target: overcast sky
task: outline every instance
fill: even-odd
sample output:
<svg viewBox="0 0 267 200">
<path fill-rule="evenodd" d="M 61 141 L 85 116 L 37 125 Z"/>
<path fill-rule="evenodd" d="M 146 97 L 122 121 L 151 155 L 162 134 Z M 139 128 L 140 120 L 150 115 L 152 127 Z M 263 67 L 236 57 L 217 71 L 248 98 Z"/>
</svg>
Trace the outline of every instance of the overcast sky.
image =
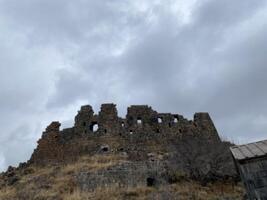
<svg viewBox="0 0 267 200">
<path fill-rule="evenodd" d="M 125 116 L 127 107 L 132 104 L 148 104 L 160 112 L 180 113 L 191 120 L 195 112 L 204 111 L 209 112 L 222 138 L 226 138 L 239 144 L 267 138 L 267 1 L 261 0 L 143 0 L 0 0 L 0 156 L 0 171 L 5 169 L 9 165 L 16 165 L 20 162 L 28 160 L 42 132 L 51 121 L 58 120 L 66 127 L 73 125 L 73 119 L 82 104 L 91 104 L 97 113 L 101 103 L 116 102 L 120 116 Z"/>
</svg>

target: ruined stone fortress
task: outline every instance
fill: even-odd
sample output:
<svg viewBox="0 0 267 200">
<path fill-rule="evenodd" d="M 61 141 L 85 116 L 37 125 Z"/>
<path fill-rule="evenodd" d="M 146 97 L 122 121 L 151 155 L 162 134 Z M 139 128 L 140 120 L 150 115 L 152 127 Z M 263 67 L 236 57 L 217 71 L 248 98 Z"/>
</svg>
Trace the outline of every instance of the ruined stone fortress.
<svg viewBox="0 0 267 200">
<path fill-rule="evenodd" d="M 115 152 L 120 151 L 125 151 L 131 154 L 138 153 L 139 150 L 148 150 L 152 145 L 159 141 L 160 145 L 168 140 L 177 140 L 184 135 L 191 135 L 197 137 L 204 137 L 208 140 L 220 140 L 215 127 L 208 113 L 194 113 L 194 120 L 187 120 L 182 115 L 167 113 L 159 113 L 155 111 L 150 107 L 146 105 L 136 105 L 128 107 L 126 119 L 118 117 L 116 106 L 115 104 L 102 104 L 100 112 L 96 115 L 90 105 L 82 106 L 75 118 L 75 122 L 74 127 L 60 130 L 60 122 L 52 122 L 46 129 L 41 138 L 38 142 L 38 146 L 35 150 L 30 160 L 31 163 L 56 162 L 71 160 L 75 160 L 76 156 L 85 153 L 91 154 L 100 150 L 99 148 L 103 147 L 103 150 Z M 112 141 L 117 140 L 116 144 Z M 167 148 L 168 144 L 164 147 Z"/>
<path fill-rule="evenodd" d="M 209 149 L 209 143 L 221 143 L 220 139 L 215 127 L 208 113 L 195 113 L 193 120 L 187 120 L 182 115 L 167 113 L 158 113 L 150 107 L 146 105 L 136 105 L 128 107 L 126 118 L 118 117 L 116 106 L 115 104 L 102 104 L 100 112 L 96 115 L 90 105 L 82 106 L 75 118 L 75 122 L 73 127 L 60 130 L 60 122 L 52 122 L 43 133 L 41 138 L 27 165 L 42 165 L 74 162 L 83 156 L 110 155 L 121 156 L 124 161 L 107 169 L 99 170 L 95 172 L 82 172 L 77 175 L 77 181 L 82 188 L 87 189 L 92 189 L 110 184 L 110 183 L 125 186 L 130 186 L 156 184 L 166 183 L 170 181 L 169 173 L 188 169 L 187 157 L 191 151 L 201 152 L 200 146 L 196 146 L 196 149 L 188 144 L 180 143 L 184 137 L 197 138 L 204 140 L 206 145 L 199 145 L 209 153 L 215 149 Z M 187 155 L 183 151 L 187 149 Z"/>
</svg>

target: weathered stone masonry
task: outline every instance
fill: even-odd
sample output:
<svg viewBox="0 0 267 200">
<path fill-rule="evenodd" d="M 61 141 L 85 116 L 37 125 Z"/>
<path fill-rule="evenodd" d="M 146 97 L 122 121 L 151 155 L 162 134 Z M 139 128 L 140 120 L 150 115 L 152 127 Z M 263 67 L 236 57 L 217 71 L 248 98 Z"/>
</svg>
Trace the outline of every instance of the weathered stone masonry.
<svg viewBox="0 0 267 200">
<path fill-rule="evenodd" d="M 98 170 L 91 170 L 79 171 L 74 175 L 76 184 L 80 186 L 83 190 L 92 190 L 113 185 L 121 187 L 149 186 L 153 185 L 171 183 L 177 179 L 176 174 L 185 173 L 189 177 L 202 181 L 207 179 L 212 180 L 216 180 L 229 177 L 235 177 L 236 173 L 229 150 L 229 143 L 222 142 L 219 137 L 215 127 L 208 113 L 195 113 L 192 121 L 185 119 L 182 115 L 167 113 L 158 113 L 150 107 L 146 105 L 138 105 L 130 106 L 127 110 L 126 118 L 122 118 L 118 116 L 115 104 L 102 104 L 99 114 L 95 114 L 91 106 L 82 106 L 75 118 L 75 122 L 73 127 L 60 130 L 60 122 L 52 122 L 43 133 L 41 138 L 29 161 L 24 166 L 39 165 L 52 165 L 63 166 L 72 162 L 78 161 L 81 157 L 93 159 L 98 158 L 104 159 L 107 157 L 114 160 L 112 165 L 108 167 L 104 167 Z"/>
<path fill-rule="evenodd" d="M 146 105 L 138 105 L 130 106 L 127 110 L 126 119 L 118 117 L 116 106 L 115 104 L 102 104 L 100 112 L 96 115 L 90 105 L 82 106 L 75 118 L 75 122 L 74 127 L 60 131 L 60 122 L 52 122 L 43 133 L 42 138 L 38 141 L 38 145 L 30 159 L 29 163 L 41 164 L 49 162 L 57 162 L 72 161 L 76 160 L 79 155 L 88 154 L 92 155 L 99 151 L 102 146 L 108 146 L 111 152 L 122 151 L 126 151 L 132 159 L 145 159 L 147 153 L 151 151 L 155 148 L 164 150 L 168 149 L 169 142 L 177 140 L 184 135 L 191 135 L 197 137 L 205 137 L 207 140 L 220 141 L 215 127 L 208 113 L 195 113 L 193 120 L 187 120 L 182 115 L 167 113 L 158 113 L 150 107 Z"/>
</svg>

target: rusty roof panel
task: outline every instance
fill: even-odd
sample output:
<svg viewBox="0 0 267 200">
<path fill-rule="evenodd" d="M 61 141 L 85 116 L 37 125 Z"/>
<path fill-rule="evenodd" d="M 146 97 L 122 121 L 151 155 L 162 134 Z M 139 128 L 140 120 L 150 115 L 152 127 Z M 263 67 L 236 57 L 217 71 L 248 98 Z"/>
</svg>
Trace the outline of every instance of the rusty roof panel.
<svg viewBox="0 0 267 200">
<path fill-rule="evenodd" d="M 230 148 L 231 151 L 233 155 L 236 160 L 242 160 L 254 158 L 264 156 L 266 155 L 267 157 L 267 140 L 263 140 L 265 141 L 261 141 L 247 144 L 243 145 L 239 145 L 231 147 Z"/>
</svg>

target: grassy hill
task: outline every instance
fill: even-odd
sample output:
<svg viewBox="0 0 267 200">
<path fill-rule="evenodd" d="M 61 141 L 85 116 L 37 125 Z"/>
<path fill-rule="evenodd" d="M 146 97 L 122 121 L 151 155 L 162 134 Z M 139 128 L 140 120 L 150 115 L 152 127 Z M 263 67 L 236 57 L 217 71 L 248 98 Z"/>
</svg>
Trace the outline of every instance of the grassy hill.
<svg viewBox="0 0 267 200">
<path fill-rule="evenodd" d="M 34 166 L 18 168 L 11 168 L 5 173 L 1 173 L 0 190 L 0 200 L 7 200 L 73 200 L 102 199 L 179 199 L 183 200 L 192 199 L 201 199 L 205 200 L 212 199 L 242 199 L 244 192 L 243 187 L 231 181 L 221 181 L 211 182 L 204 185 L 197 181 L 192 180 L 184 174 L 178 172 L 175 175 L 175 179 L 172 183 L 164 185 L 154 185 L 150 186 L 138 185 L 130 187 L 125 187 L 115 184 L 109 184 L 104 187 L 98 187 L 91 191 L 84 188 L 79 179 L 79 174 L 84 172 L 98 174 L 96 173 L 102 170 L 108 170 L 115 166 L 128 162 L 123 156 L 101 154 L 103 155 L 89 156 L 83 156 L 76 162 L 63 165 L 53 165 L 41 167 Z"/>
</svg>

